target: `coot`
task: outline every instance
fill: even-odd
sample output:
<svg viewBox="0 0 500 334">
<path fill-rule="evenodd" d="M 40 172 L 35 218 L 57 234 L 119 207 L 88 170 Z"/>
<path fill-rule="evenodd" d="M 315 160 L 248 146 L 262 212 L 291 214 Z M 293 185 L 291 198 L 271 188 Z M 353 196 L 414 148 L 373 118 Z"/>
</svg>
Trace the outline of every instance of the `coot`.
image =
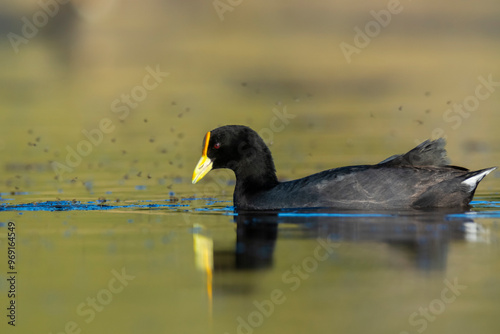
<svg viewBox="0 0 500 334">
<path fill-rule="evenodd" d="M 371 210 L 387 209 L 464 208 L 468 206 L 480 181 L 496 167 L 473 171 L 461 167 L 448 165 L 444 139 L 427 140 L 405 154 L 393 156 L 377 164 L 341 167 L 323 171 L 300 179 L 284 182 L 278 181 L 273 160 L 269 149 L 259 135 L 249 127 L 238 125 L 228 125 L 214 129 L 206 134 L 203 143 L 202 156 L 194 171 L 192 180 L 193 184 L 203 178 L 211 169 L 228 168 L 234 171 L 236 178 L 233 200 L 235 208 L 245 210 L 269 210 L 274 209 L 324 207 L 341 210 L 348 209 Z"/>
</svg>

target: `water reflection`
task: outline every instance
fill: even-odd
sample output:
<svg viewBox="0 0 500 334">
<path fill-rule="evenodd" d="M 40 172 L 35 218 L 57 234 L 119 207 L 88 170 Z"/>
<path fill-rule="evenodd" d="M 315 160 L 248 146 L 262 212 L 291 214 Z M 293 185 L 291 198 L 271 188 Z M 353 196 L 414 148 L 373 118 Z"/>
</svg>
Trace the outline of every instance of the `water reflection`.
<svg viewBox="0 0 500 334">
<path fill-rule="evenodd" d="M 320 243 L 382 243 L 390 246 L 391 252 L 395 252 L 407 259 L 409 263 L 418 270 L 426 271 L 435 270 L 442 271 L 446 269 L 449 246 L 452 241 L 482 241 L 484 229 L 470 218 L 463 215 L 450 215 L 450 212 L 410 212 L 395 214 L 371 214 L 331 213 L 319 211 L 308 211 L 306 212 L 286 212 L 254 213 L 240 212 L 235 218 L 236 226 L 236 243 L 232 249 L 214 250 L 214 271 L 232 271 L 269 269 L 273 267 L 274 250 L 278 239 L 315 239 Z"/>
</svg>

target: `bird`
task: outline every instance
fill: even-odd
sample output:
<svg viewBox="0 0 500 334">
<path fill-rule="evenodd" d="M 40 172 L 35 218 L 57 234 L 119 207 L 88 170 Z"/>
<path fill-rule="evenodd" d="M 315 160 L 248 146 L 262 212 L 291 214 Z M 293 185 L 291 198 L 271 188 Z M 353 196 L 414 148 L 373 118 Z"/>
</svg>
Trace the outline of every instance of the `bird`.
<svg viewBox="0 0 500 334">
<path fill-rule="evenodd" d="M 257 132 L 244 125 L 225 125 L 207 132 L 203 140 L 201 157 L 193 172 L 192 183 L 197 183 L 212 169 L 226 168 L 234 171 L 236 179 L 233 197 L 233 205 L 236 210 L 252 211 L 309 208 L 329 208 L 337 210 L 383 210 L 449 208 L 468 208 L 479 182 L 497 167 L 492 167 L 475 171 L 449 164 L 445 148 L 446 139 L 426 140 L 405 154 L 394 155 L 376 164 L 340 167 L 322 171 L 299 179 L 281 182 L 277 178 L 275 166 L 270 150 Z"/>
</svg>

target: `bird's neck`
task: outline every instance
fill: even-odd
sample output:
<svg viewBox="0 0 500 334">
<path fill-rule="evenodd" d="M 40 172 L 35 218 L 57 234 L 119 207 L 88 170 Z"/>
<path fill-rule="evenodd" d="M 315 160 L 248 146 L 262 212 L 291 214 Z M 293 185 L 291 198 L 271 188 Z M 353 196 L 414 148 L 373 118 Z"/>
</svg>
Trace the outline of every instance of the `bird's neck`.
<svg viewBox="0 0 500 334">
<path fill-rule="evenodd" d="M 237 190 L 247 192 L 257 192 L 263 190 L 267 190 L 274 187 L 279 183 L 276 174 L 274 164 L 270 154 L 262 157 L 251 159 L 246 159 L 240 162 L 238 166 L 234 170 L 236 178 L 236 186 Z"/>
</svg>

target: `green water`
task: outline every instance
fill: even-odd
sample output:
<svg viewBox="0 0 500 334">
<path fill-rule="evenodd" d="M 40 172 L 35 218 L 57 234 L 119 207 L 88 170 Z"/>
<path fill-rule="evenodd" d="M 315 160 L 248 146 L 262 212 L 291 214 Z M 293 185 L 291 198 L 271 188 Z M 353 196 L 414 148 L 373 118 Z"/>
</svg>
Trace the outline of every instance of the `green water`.
<svg viewBox="0 0 500 334">
<path fill-rule="evenodd" d="M 200 154 L 204 133 L 222 124 L 246 124 L 261 133 L 273 153 L 279 178 L 285 181 L 337 166 L 378 162 L 393 154 L 405 152 L 427 138 L 446 136 L 451 163 L 474 169 L 500 165 L 500 118 L 498 18 L 500 7 L 497 1 L 425 3 L 401 2 L 403 10 L 348 63 L 339 46 L 343 42 L 354 44 L 355 30 L 374 19 L 370 12 L 387 9 L 387 1 L 354 2 L 289 2 L 243 1 L 220 19 L 211 2 L 183 3 L 150 0 L 139 3 L 109 2 L 81 3 L 76 15 L 61 12 L 16 52 L 6 37 L 0 43 L 0 204 L 9 206 L 50 201 L 65 201 L 122 206 L 111 210 L 83 211 L 0 211 L 0 304 L 2 333 L 407 333 L 497 333 L 499 289 L 499 171 L 493 172 L 480 183 L 471 213 L 423 213 L 393 212 L 380 215 L 335 215 L 313 212 L 251 217 L 234 215 L 231 204 L 234 176 L 226 171 L 213 171 L 196 185 L 191 184 L 191 174 Z M 30 19 L 39 9 L 36 2 L 21 4 L 10 0 L 0 6 L 0 35 L 21 29 L 23 15 Z M 16 233 L 16 327 L 8 325 L 9 290 L 8 245 L 9 221 Z M 468 108 L 458 112 L 455 106 L 474 102 Z"/>
<path fill-rule="evenodd" d="M 416 332 L 423 328 L 432 333 L 470 332 L 493 333 L 497 329 L 496 300 L 500 292 L 497 283 L 500 228 L 497 218 L 444 218 L 426 214 L 385 217 L 257 217 L 257 225 L 245 224 L 241 216 L 236 224 L 232 216 L 192 211 L 205 201 L 190 201 L 189 213 L 159 210 L 92 212 L 27 212 L 2 216 L 16 223 L 17 239 L 17 331 L 59 333 L 67 326 L 76 326 L 84 332 L 180 332 L 233 333 L 286 331 L 297 333 L 311 331 L 325 332 L 336 331 L 353 333 Z M 2 295 L 7 288 L 2 279 Z"/>
</svg>

